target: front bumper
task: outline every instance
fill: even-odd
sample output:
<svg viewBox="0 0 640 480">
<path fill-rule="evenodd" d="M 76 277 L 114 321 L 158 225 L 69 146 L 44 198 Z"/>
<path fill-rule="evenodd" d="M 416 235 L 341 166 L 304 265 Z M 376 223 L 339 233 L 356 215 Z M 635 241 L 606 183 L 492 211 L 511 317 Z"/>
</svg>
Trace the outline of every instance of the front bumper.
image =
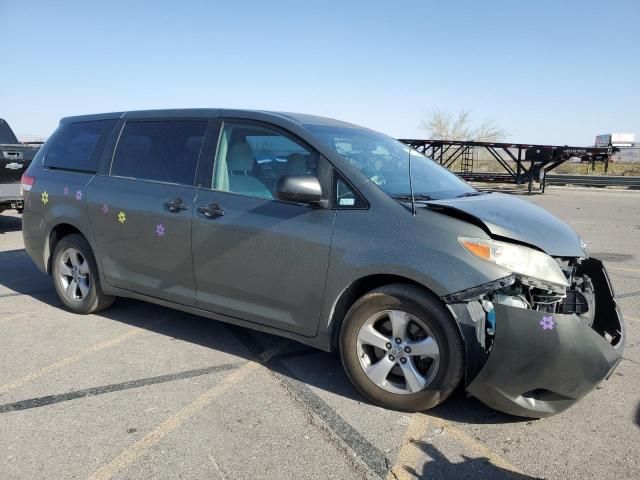
<svg viewBox="0 0 640 480">
<path fill-rule="evenodd" d="M 494 304 L 496 318 L 495 335 L 492 347 L 487 356 L 467 359 L 482 362 L 482 367 L 467 369 L 467 372 L 479 372 L 471 378 L 467 377 L 467 391 L 492 408 L 514 415 L 537 418 L 551 416 L 567 409 L 591 391 L 611 374 L 621 359 L 624 343 L 624 323 L 605 270 L 600 261 L 591 258 L 589 266 L 596 289 L 596 314 L 592 328 L 574 314 L 558 314 Z M 470 338 L 467 334 L 464 341 L 469 342 Z"/>
</svg>

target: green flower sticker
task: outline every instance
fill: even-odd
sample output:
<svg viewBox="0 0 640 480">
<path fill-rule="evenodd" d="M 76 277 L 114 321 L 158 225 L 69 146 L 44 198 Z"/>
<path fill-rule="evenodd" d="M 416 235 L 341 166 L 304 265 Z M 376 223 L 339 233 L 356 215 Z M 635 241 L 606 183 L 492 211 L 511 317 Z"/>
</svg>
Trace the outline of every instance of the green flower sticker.
<svg viewBox="0 0 640 480">
<path fill-rule="evenodd" d="M 118 221 L 122 224 L 124 224 L 126 220 L 126 216 L 125 212 L 121 211 L 118 214 Z"/>
<path fill-rule="evenodd" d="M 41 200 L 44 205 L 48 204 L 49 198 L 47 191 L 43 191 L 41 195 Z"/>
</svg>

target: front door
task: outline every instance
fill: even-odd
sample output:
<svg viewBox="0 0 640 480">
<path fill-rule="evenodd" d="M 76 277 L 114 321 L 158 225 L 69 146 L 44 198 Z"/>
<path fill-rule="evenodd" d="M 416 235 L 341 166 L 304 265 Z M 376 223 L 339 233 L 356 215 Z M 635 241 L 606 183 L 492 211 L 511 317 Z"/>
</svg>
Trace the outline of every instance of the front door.
<svg viewBox="0 0 640 480">
<path fill-rule="evenodd" d="M 329 168 L 328 163 L 309 147 L 282 131 L 269 126 L 237 122 L 224 122 L 217 151 L 211 189 L 200 189 L 193 214 L 192 247 L 198 306 L 211 311 L 308 336 L 316 335 L 327 272 L 335 212 L 328 209 L 275 200 L 275 185 L 280 175 L 318 175 L 321 170 Z"/>
<path fill-rule="evenodd" d="M 109 175 L 95 177 L 87 187 L 87 204 L 97 247 L 98 259 L 108 283 L 113 286 L 187 305 L 195 305 L 196 293 L 191 254 L 191 219 L 197 192 L 193 185 L 198 158 L 207 127 L 207 121 L 172 121 L 127 121 L 120 136 Z"/>
</svg>

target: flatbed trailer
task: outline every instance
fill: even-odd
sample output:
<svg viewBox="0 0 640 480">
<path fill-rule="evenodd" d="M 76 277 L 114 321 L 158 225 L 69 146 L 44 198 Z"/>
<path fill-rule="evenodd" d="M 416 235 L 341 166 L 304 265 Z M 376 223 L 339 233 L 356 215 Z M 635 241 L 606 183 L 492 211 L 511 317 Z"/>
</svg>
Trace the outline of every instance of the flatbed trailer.
<svg viewBox="0 0 640 480">
<path fill-rule="evenodd" d="M 399 139 L 404 143 L 433 159 L 450 169 L 456 160 L 461 160 L 459 174 L 464 177 L 471 175 L 480 180 L 485 175 L 488 181 L 495 177 L 494 173 L 479 173 L 473 171 L 474 155 L 475 150 L 485 151 L 501 165 L 508 175 L 507 180 L 519 184 L 529 183 L 529 192 L 531 192 L 534 180 L 540 182 L 540 189 L 544 192 L 546 174 L 571 158 L 579 158 L 584 162 L 589 162 L 593 166 L 598 162 L 603 162 L 606 173 L 611 156 L 619 150 L 614 146 L 602 147 L 581 147 L 516 143 L 464 141 L 450 140 Z"/>
</svg>

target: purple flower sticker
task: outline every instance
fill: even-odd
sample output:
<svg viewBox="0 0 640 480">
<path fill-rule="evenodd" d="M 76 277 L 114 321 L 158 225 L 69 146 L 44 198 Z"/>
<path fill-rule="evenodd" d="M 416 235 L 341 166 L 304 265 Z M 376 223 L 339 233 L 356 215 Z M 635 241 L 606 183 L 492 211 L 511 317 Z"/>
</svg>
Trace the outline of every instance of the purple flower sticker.
<svg viewBox="0 0 640 480">
<path fill-rule="evenodd" d="M 81 190 L 79 190 L 77 191 L 75 196 L 76 200 L 80 201 L 82 199 L 83 195 Z"/>
<path fill-rule="evenodd" d="M 545 315 L 539 323 L 543 330 L 551 330 L 555 327 L 556 323 L 551 315 Z"/>
<path fill-rule="evenodd" d="M 69 189 L 66 185 L 63 190 L 64 195 L 68 195 L 69 191 Z"/>
<path fill-rule="evenodd" d="M 107 214 L 109 212 L 109 208 L 108 205 L 104 204 L 102 206 L 102 210 L 103 214 Z"/>
<path fill-rule="evenodd" d="M 165 235 L 165 228 L 163 224 L 158 224 L 156 227 L 155 232 L 158 237 L 161 237 Z"/>
</svg>

